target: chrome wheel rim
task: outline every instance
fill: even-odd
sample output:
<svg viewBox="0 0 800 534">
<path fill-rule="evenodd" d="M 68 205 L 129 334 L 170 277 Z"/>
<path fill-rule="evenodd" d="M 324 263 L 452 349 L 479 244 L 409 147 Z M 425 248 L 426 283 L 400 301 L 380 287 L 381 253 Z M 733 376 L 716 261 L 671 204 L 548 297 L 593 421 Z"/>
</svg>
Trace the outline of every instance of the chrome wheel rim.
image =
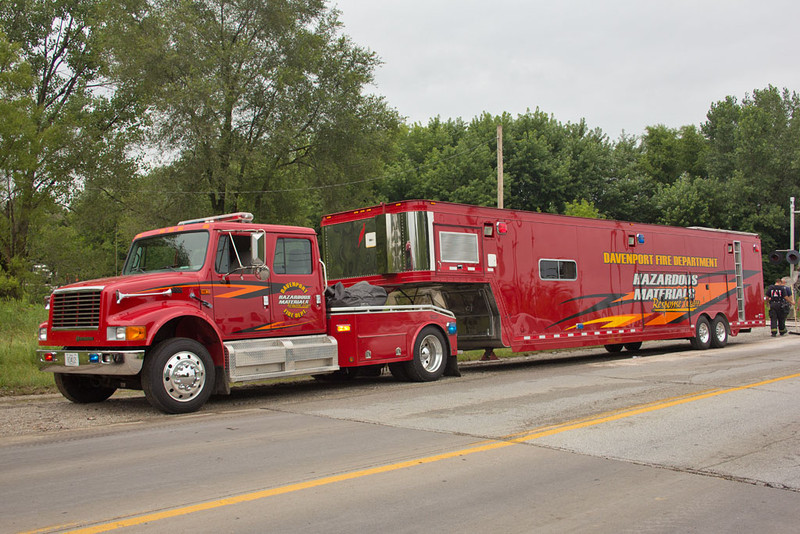
<svg viewBox="0 0 800 534">
<path fill-rule="evenodd" d="M 701 343 L 705 344 L 709 342 L 711 335 L 709 327 L 706 323 L 702 322 L 698 327 L 698 338 Z"/>
<path fill-rule="evenodd" d="M 434 335 L 427 335 L 422 341 L 420 345 L 420 362 L 423 368 L 428 372 L 436 372 L 442 364 L 444 355 L 442 343 L 438 337 Z"/>
<path fill-rule="evenodd" d="M 206 377 L 206 371 L 202 360 L 194 353 L 187 351 L 181 351 L 170 357 L 163 368 L 163 385 L 166 392 L 174 401 L 185 402 L 192 400 L 204 388 Z"/>
<path fill-rule="evenodd" d="M 715 330 L 717 340 L 721 342 L 725 341 L 727 337 L 727 331 L 725 326 L 722 322 L 718 322 L 716 326 L 716 332 Z"/>
</svg>

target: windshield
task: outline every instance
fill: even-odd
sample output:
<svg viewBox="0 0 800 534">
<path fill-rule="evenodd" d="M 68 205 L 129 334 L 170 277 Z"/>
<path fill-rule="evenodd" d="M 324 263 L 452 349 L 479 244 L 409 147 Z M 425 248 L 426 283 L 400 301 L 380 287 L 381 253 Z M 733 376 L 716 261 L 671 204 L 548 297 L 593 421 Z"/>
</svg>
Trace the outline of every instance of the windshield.
<svg viewBox="0 0 800 534">
<path fill-rule="evenodd" d="M 202 268 L 205 259 L 209 240 L 209 233 L 204 231 L 153 236 L 136 240 L 133 244 L 123 269 L 123 275 L 163 271 L 196 271 Z"/>
</svg>

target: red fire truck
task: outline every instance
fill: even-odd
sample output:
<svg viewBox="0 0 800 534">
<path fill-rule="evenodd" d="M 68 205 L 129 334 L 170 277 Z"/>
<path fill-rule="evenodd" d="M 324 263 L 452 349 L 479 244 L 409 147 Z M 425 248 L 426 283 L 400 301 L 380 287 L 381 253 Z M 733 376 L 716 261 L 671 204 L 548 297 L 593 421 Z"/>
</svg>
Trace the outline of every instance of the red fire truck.
<svg viewBox="0 0 800 534">
<path fill-rule="evenodd" d="M 609 351 L 638 350 L 644 341 L 688 338 L 696 349 L 725 346 L 729 337 L 765 324 L 760 237 L 749 233 L 699 228 L 683 228 L 591 219 L 418 200 L 387 204 L 325 216 L 322 222 L 323 254 L 330 278 L 350 284 L 361 280 L 386 287 L 392 304 L 430 304 L 453 311 L 458 321 L 458 344 L 460 349 L 483 349 L 490 358 L 494 348 L 507 347 L 519 351 L 602 345 Z"/>
<path fill-rule="evenodd" d="M 120 277 L 75 283 L 55 290 L 49 301 L 49 320 L 39 327 L 39 345 L 47 347 L 37 351 L 42 369 L 54 373 L 56 385 L 65 397 L 77 403 L 101 402 L 120 388 L 143 389 L 151 405 L 167 413 L 197 411 L 213 392 L 229 393 L 231 383 L 303 374 L 349 373 L 356 369 L 378 371 L 388 363 L 396 376 L 415 381 L 436 381 L 447 370 L 456 374 L 456 321 L 452 312 L 433 305 L 377 305 L 328 308 L 324 294 L 327 284 L 314 229 L 253 224 L 251 214 L 239 213 L 182 222 L 176 226 L 142 233 L 134 239 Z"/>
</svg>

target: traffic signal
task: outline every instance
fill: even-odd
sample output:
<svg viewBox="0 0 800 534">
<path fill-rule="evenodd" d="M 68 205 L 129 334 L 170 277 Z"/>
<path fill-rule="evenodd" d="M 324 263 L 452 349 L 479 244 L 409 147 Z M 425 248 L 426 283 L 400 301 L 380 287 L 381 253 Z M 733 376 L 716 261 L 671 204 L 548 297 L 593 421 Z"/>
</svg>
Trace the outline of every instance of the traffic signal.
<svg viewBox="0 0 800 534">
<path fill-rule="evenodd" d="M 774 264 L 780 263 L 784 260 L 790 264 L 797 265 L 800 261 L 800 252 L 793 250 L 775 250 L 769 254 L 769 261 Z M 785 252 L 785 255 L 781 253 Z"/>
</svg>

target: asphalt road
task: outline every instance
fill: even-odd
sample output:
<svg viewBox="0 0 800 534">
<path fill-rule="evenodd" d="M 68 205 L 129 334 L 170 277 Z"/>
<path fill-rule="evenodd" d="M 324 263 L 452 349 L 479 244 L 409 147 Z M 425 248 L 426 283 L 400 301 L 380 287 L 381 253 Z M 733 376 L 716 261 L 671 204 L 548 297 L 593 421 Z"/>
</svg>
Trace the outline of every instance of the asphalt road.
<svg viewBox="0 0 800 534">
<path fill-rule="evenodd" d="M 0 405 L 4 419 L 24 421 L 26 410 L 48 418 L 48 423 L 0 437 L 0 532 L 337 532 L 695 532 L 796 532 L 800 511 L 800 335 L 771 339 L 762 331 L 733 338 L 726 349 L 693 352 L 685 342 L 646 344 L 637 356 L 624 352 L 612 356 L 595 349 L 498 364 L 466 366 L 462 376 L 430 384 L 397 383 L 388 377 L 333 384 L 310 381 L 235 389 L 233 396 L 215 399 L 196 415 L 166 416 L 154 412 L 139 394 L 121 394 L 97 406 L 78 406 L 56 397 L 18 400 Z"/>
</svg>

